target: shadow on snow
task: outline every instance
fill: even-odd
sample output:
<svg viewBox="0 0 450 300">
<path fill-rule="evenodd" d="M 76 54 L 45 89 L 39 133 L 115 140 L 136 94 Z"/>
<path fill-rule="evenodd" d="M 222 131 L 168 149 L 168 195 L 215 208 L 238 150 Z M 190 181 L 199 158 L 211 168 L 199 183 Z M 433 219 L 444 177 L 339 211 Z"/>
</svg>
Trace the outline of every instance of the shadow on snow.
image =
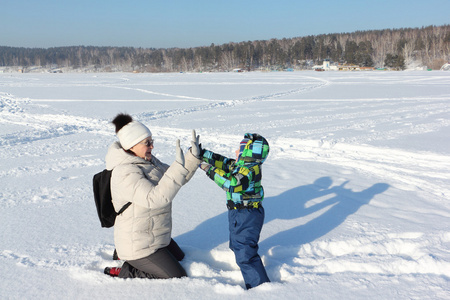
<svg viewBox="0 0 450 300">
<path fill-rule="evenodd" d="M 311 184 L 294 188 L 274 197 L 268 197 L 264 199 L 265 217 L 265 224 L 262 232 L 270 226 L 270 222 L 278 219 L 283 220 L 291 220 L 299 218 L 304 218 L 309 220 L 304 224 L 279 232 L 260 241 L 259 245 L 262 253 L 275 246 L 300 246 L 318 239 L 336 228 L 345 221 L 347 217 L 355 213 L 364 205 L 368 204 L 375 195 L 385 192 L 390 186 L 385 183 L 378 183 L 360 192 L 355 192 L 345 187 L 348 181 L 338 186 L 331 187 L 333 183 L 331 177 L 320 177 Z M 192 247 L 209 251 L 228 241 L 228 226 L 227 211 L 203 222 L 191 231 L 174 238 L 181 246 Z M 325 211 L 316 217 L 310 215 L 317 213 L 321 210 Z M 314 203 L 308 206 L 308 202 Z"/>
</svg>

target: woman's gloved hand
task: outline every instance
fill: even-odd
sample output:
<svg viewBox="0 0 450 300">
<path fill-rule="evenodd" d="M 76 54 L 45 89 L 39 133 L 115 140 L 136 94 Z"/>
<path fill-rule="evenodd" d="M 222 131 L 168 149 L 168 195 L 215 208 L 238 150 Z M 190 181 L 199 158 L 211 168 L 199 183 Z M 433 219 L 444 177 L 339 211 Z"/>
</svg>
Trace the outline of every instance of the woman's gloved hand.
<svg viewBox="0 0 450 300">
<path fill-rule="evenodd" d="M 176 161 L 182 165 L 183 166 L 185 165 L 185 161 L 183 152 L 181 148 L 180 147 L 180 141 L 179 138 L 176 142 Z"/>
<path fill-rule="evenodd" d="M 192 147 L 191 150 L 192 154 L 197 158 L 201 158 L 202 153 L 201 146 L 199 143 L 199 140 L 200 136 L 196 134 L 195 130 L 192 130 L 192 138 L 191 143 Z"/>
</svg>

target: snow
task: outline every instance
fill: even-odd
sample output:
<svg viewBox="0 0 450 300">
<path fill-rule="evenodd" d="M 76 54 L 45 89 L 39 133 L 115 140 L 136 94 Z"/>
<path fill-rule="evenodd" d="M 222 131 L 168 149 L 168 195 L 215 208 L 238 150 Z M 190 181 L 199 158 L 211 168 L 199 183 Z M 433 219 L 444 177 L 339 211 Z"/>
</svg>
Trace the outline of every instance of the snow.
<svg viewBox="0 0 450 300">
<path fill-rule="evenodd" d="M 166 74 L 101 73 L 97 74 L 0 74 L 0 286 L 0 299 L 102 299 L 106 298 L 159 299 L 450 299 L 450 72 L 306 72 Z M 245 132 L 258 132 L 268 139 L 272 149 L 263 167 L 266 217 L 260 241 L 260 252 L 272 282 L 247 291 L 228 245 L 225 194 L 200 171 L 178 194 L 173 205 L 173 236 L 187 254 L 182 264 L 190 277 L 181 279 L 155 280 L 110 278 L 102 273 L 105 266 L 119 266 L 121 262 L 113 261 L 113 229 L 101 228 L 96 212 L 91 185 L 92 175 L 104 169 L 104 159 L 108 146 L 116 139 L 110 121 L 118 112 L 127 112 L 150 127 L 155 137 L 155 156 L 170 164 L 175 158 L 175 142 L 179 137 L 184 148 L 190 147 L 190 129 L 196 129 L 204 147 L 231 157 Z"/>
</svg>

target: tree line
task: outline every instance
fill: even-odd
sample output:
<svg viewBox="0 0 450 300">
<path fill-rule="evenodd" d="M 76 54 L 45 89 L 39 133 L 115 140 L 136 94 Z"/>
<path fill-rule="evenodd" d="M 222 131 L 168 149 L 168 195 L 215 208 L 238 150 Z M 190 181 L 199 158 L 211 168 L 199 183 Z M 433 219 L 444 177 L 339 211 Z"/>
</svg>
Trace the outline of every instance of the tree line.
<svg viewBox="0 0 450 300">
<path fill-rule="evenodd" d="M 170 48 L 166 49 L 148 48 L 79 46 L 46 48 L 24 48 L 0 46 L 0 67 L 14 66 L 25 68 L 35 67 L 60 68 L 66 67 L 76 69 L 88 68 L 101 71 L 181 72 L 216 71 L 228 71 L 238 68 L 249 70 L 266 69 L 270 70 L 291 68 L 296 69 L 309 69 L 314 64 L 320 64 L 325 58 L 333 62 L 370 67 L 386 67 L 402 69 L 413 62 L 435 69 L 450 60 L 450 25 L 409 28 L 361 31 L 301 37 L 242 42 L 191 48 Z"/>
</svg>

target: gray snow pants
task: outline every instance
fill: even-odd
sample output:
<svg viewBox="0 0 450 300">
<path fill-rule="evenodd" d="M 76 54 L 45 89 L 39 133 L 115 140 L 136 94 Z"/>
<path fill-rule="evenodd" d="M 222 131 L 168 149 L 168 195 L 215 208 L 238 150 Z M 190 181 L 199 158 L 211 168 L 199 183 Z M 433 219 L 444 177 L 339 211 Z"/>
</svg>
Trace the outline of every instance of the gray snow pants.
<svg viewBox="0 0 450 300">
<path fill-rule="evenodd" d="M 172 239 L 169 245 L 156 251 L 155 253 L 143 258 L 135 260 L 129 260 L 124 263 L 118 277 L 121 278 L 140 278 L 159 279 L 178 278 L 187 276 L 186 272 L 179 262 L 184 258 L 184 254 L 175 241 Z"/>
</svg>

